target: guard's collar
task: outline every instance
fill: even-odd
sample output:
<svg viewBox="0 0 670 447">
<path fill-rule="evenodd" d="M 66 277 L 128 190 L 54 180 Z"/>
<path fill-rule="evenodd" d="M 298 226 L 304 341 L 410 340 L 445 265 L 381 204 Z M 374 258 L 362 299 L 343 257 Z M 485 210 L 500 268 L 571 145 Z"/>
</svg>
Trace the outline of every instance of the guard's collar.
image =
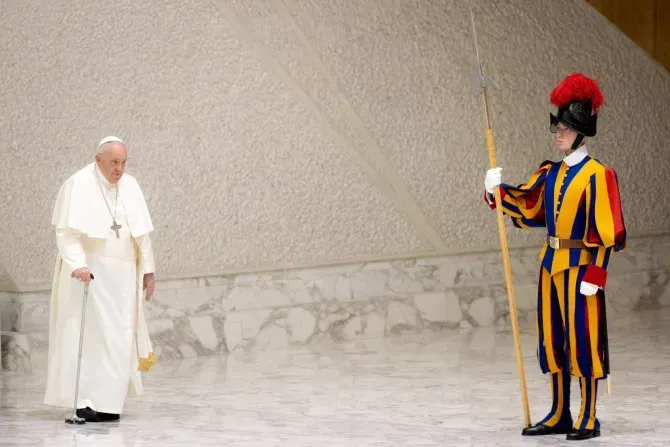
<svg viewBox="0 0 670 447">
<path fill-rule="evenodd" d="M 584 160 L 588 155 L 587 145 L 583 145 L 577 149 L 572 153 L 564 158 L 564 162 L 570 167 L 574 166 L 578 164 Z"/>
</svg>

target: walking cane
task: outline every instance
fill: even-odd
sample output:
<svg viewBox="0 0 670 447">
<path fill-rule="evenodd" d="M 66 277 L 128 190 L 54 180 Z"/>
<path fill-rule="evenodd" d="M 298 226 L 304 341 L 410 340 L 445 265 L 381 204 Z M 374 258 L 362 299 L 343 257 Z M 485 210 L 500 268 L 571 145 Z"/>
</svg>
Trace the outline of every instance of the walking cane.
<svg viewBox="0 0 670 447">
<path fill-rule="evenodd" d="M 77 409 L 79 385 L 81 361 L 82 355 L 83 338 L 85 321 L 86 306 L 89 288 L 88 284 L 84 284 L 84 290 L 81 321 L 79 345 L 77 369 L 75 388 L 75 394 L 73 408 L 73 413 L 71 417 L 65 419 L 65 422 L 69 424 L 85 424 L 85 419 L 77 416 Z M 90 275 L 91 279 L 95 279 L 92 273 Z"/>
</svg>

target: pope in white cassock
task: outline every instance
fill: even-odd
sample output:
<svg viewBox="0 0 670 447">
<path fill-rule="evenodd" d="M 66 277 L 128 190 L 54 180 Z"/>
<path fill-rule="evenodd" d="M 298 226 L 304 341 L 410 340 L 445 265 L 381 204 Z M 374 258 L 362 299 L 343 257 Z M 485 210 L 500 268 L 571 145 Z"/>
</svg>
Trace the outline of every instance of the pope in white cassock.
<svg viewBox="0 0 670 447">
<path fill-rule="evenodd" d="M 148 301 L 154 293 L 154 263 L 150 237 L 153 226 L 141 188 L 135 178 L 125 173 L 127 150 L 125 144 L 117 137 L 107 137 L 100 142 L 95 161 L 68 178 L 59 190 L 52 219 L 55 229 L 58 255 L 54 273 L 51 298 L 47 384 L 44 404 L 52 406 L 73 408 L 84 286 L 89 285 L 83 341 L 77 415 L 90 422 L 117 420 L 123 411 L 125 398 L 143 393 L 141 371 L 147 371 L 155 362 L 143 312 L 143 294 Z"/>
</svg>

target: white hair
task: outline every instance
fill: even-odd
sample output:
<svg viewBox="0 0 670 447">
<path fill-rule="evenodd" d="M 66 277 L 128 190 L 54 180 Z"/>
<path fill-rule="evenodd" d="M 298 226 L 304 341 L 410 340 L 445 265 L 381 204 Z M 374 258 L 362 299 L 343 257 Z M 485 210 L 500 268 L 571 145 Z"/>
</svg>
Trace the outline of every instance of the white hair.
<svg viewBox="0 0 670 447">
<path fill-rule="evenodd" d="M 113 136 L 108 136 L 101 140 L 97 147 L 97 154 L 102 154 L 106 152 L 106 147 L 105 147 L 107 143 L 116 142 L 123 144 L 125 147 L 125 143 L 122 140 L 117 137 Z"/>
</svg>

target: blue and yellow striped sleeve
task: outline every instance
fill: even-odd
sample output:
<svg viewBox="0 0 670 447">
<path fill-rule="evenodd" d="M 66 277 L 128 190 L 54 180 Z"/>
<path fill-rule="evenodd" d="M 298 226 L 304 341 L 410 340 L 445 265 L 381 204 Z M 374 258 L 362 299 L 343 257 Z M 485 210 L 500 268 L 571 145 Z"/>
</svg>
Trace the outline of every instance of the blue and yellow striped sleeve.
<svg viewBox="0 0 670 447">
<path fill-rule="evenodd" d="M 542 227 L 546 226 L 543 192 L 545 187 L 547 173 L 552 164 L 550 161 L 546 161 L 541 164 L 539 169 L 532 175 L 526 183 L 515 187 L 504 183 L 500 185 L 502 209 L 503 207 L 503 213 L 511 217 L 513 223 L 517 228 L 528 229 Z M 485 191 L 485 199 L 492 210 L 496 209 L 496 204 L 492 195 Z"/>
</svg>

